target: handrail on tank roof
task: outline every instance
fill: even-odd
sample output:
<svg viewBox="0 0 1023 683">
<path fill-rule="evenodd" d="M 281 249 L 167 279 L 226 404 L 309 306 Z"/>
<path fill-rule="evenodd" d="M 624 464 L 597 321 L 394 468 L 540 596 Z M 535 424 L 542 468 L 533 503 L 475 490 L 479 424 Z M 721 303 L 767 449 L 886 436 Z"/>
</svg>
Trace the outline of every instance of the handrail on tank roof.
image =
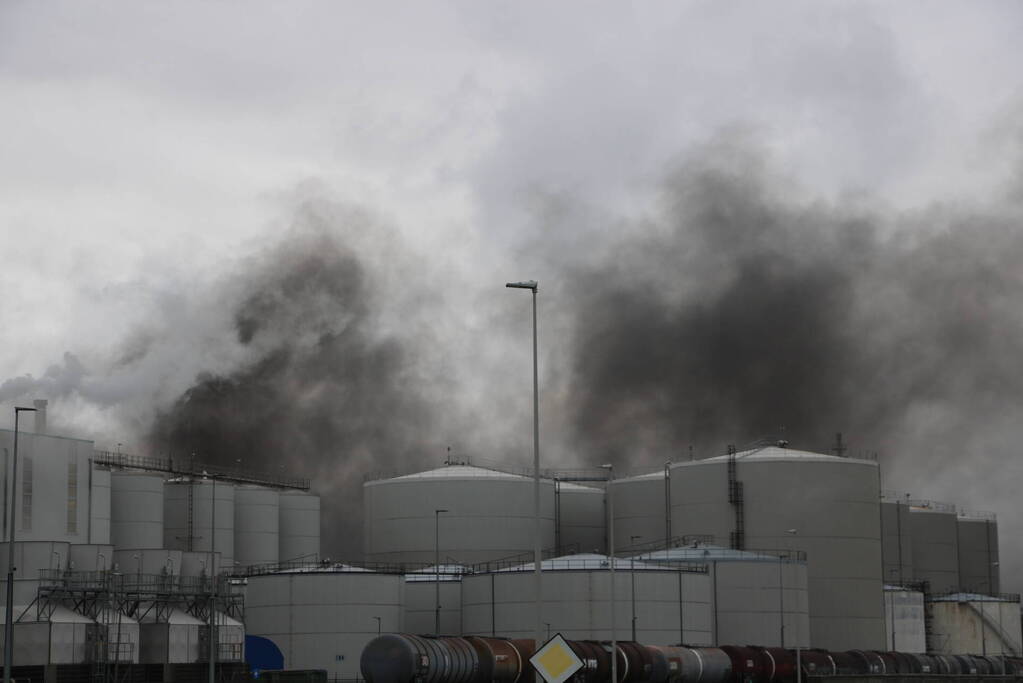
<svg viewBox="0 0 1023 683">
<path fill-rule="evenodd" d="M 533 468 L 525 465 L 509 465 L 484 458 L 466 456 L 458 460 L 449 459 L 442 462 L 436 467 L 424 469 L 420 466 L 411 466 L 377 470 L 363 474 L 363 483 L 385 480 L 437 470 L 447 466 L 451 467 L 464 466 L 495 472 L 530 478 L 535 474 Z M 578 468 L 541 468 L 540 477 L 544 480 L 570 482 L 585 481 L 600 482 L 607 481 L 607 472 L 601 468 L 576 467 Z M 478 475 L 482 478 L 486 475 Z"/>
<path fill-rule="evenodd" d="M 982 601 L 993 601 L 1015 603 L 1020 603 L 1021 597 L 1019 593 L 984 593 L 977 591 L 960 590 L 928 595 L 928 600 L 941 602 L 950 601 L 954 598 L 961 602 Z M 963 600 L 958 598 L 964 598 L 975 597 L 980 598 L 977 600 Z"/>
<path fill-rule="evenodd" d="M 301 478 L 292 478 L 241 468 L 227 468 L 217 465 L 195 461 L 189 459 L 159 458 L 98 450 L 94 450 L 93 455 L 94 463 L 115 468 L 159 472 L 180 476 L 199 478 L 212 476 L 218 479 L 235 483 L 259 485 L 267 487 L 308 491 L 310 487 L 310 480 Z"/>
</svg>

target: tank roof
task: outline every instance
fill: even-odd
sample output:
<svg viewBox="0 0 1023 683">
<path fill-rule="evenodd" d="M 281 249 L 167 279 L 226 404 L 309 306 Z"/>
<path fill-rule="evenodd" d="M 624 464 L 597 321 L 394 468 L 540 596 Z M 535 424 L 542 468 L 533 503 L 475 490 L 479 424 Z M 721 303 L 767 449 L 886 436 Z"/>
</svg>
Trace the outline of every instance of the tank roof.
<svg viewBox="0 0 1023 683">
<path fill-rule="evenodd" d="M 790 461 L 823 462 L 838 462 L 877 466 L 876 461 L 846 457 L 842 457 L 813 452 L 775 446 L 768 446 L 738 452 L 734 455 L 737 460 L 748 461 Z M 671 467 L 697 466 L 705 463 L 718 462 L 726 462 L 731 457 L 727 454 L 699 460 L 673 463 Z"/>
<path fill-rule="evenodd" d="M 469 569 L 462 565 L 453 564 L 443 565 L 439 565 L 439 572 L 437 566 L 427 567 L 405 574 L 405 578 L 406 582 L 438 581 L 438 576 L 440 581 L 460 581 L 463 574 L 469 573 Z"/>
<path fill-rule="evenodd" d="M 541 561 L 541 571 L 562 570 L 600 570 L 609 569 L 611 558 L 606 555 L 594 553 L 579 553 L 581 554 L 566 555 Z M 616 570 L 649 570 L 664 571 L 665 567 L 636 561 L 630 558 L 616 558 L 614 566 Z M 521 565 L 499 569 L 495 571 L 533 571 L 534 563 L 530 562 Z"/>
<path fill-rule="evenodd" d="M 559 483 L 559 488 L 561 492 L 570 491 L 604 494 L 603 489 L 595 487 L 582 485 L 563 481 Z"/>
<path fill-rule="evenodd" d="M 433 479 L 499 479 L 521 481 L 530 481 L 529 477 L 497 470 L 469 465 L 460 465 L 448 465 L 438 468 L 421 472 L 399 476 L 393 478 L 366 482 L 366 484 L 373 484 L 388 481 L 403 481 Z"/>
<path fill-rule="evenodd" d="M 682 546 L 643 553 L 635 557 L 644 561 L 655 562 L 745 561 L 767 562 L 778 563 L 781 558 L 777 555 L 761 552 L 739 550 L 715 545 L 700 544 L 691 546 Z"/>
</svg>

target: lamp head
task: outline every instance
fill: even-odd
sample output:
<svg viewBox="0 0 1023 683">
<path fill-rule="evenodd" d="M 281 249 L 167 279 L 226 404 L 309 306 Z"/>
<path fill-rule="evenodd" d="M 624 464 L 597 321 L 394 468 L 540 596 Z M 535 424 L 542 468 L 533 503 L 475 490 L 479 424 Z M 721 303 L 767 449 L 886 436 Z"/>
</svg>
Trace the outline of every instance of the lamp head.
<svg viewBox="0 0 1023 683">
<path fill-rule="evenodd" d="M 534 280 L 527 280 L 529 281 L 514 282 L 506 283 L 506 287 L 511 288 L 515 288 L 528 289 L 533 291 L 534 293 L 538 291 L 538 282 Z"/>
</svg>

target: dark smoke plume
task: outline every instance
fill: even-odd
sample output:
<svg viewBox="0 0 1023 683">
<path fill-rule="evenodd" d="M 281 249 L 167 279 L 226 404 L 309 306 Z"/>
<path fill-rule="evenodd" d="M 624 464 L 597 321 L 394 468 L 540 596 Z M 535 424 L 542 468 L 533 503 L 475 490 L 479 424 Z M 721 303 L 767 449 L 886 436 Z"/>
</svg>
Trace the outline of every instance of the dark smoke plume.
<svg viewBox="0 0 1023 683">
<path fill-rule="evenodd" d="M 907 216 L 855 203 L 808 200 L 773 176 L 756 153 L 740 145 L 717 143 L 674 175 L 665 187 L 663 213 L 641 234 L 614 246 L 611 255 L 578 271 L 570 288 L 576 303 L 570 357 L 572 372 L 567 402 L 575 439 L 600 456 L 633 465 L 688 458 L 691 445 L 697 458 L 720 454 L 730 442 L 741 446 L 763 437 L 790 439 L 793 446 L 828 452 L 838 431 L 844 432 L 852 454 L 875 451 L 933 471 L 970 453 L 975 462 L 1011 456 L 990 452 L 989 429 L 1007 438 L 1003 417 L 1023 401 L 1023 376 L 1015 370 L 1022 356 L 1023 246 L 1019 207 L 1012 204 L 980 211 L 941 205 Z M 1023 436 L 1023 429 L 1012 426 L 1010 440 Z"/>
<path fill-rule="evenodd" d="M 326 555 L 355 557 L 361 552 L 361 486 L 363 474 L 392 467 L 423 447 L 430 434 L 431 413 L 412 347 L 400 338 L 380 333 L 380 311 L 398 305 L 377 296 L 378 278 L 364 265 L 363 256 L 344 241 L 335 225 L 295 232 L 250 265 L 240 284 L 243 293 L 232 314 L 237 343 L 251 351 L 251 358 L 232 372 L 203 374 L 169 409 L 158 416 L 149 436 L 154 450 L 180 458 L 195 453 L 199 460 L 313 479 L 313 490 L 322 493 L 322 546 Z"/>
</svg>

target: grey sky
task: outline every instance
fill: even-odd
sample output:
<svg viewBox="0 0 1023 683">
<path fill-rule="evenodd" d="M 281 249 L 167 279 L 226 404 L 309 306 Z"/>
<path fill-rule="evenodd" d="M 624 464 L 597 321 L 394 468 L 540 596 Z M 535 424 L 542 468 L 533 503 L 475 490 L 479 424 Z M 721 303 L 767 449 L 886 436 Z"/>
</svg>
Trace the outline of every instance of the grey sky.
<svg viewBox="0 0 1023 683">
<path fill-rule="evenodd" d="M 572 292 L 568 274 L 628 253 L 630 236 L 664 232 L 664 180 L 716 139 L 744 140 L 794 203 L 839 202 L 882 214 L 879 231 L 928 231 L 948 224 L 920 219 L 936 206 L 999 207 L 1020 188 L 1020 110 L 1023 96 L 1018 40 L 1023 14 L 1017 2 L 802 2 L 489 3 L 11 2 L 0 10 L 0 222 L 6 255 L 0 275 L 0 383 L 0 399 L 6 407 L 27 387 L 54 398 L 54 423 L 92 435 L 102 447 L 121 442 L 141 450 L 155 413 L 168 408 L 201 372 L 229 373 L 252 362 L 272 341 L 238 344 L 232 315 L 251 283 L 245 277 L 272 247 L 319 223 L 372 265 L 373 335 L 401 338 L 417 350 L 411 362 L 422 385 L 445 386 L 441 395 L 419 390 L 437 410 L 425 441 L 480 456 L 528 450 L 528 299 L 503 290 L 503 281 L 531 277 L 541 280 L 544 353 L 544 435 L 548 456 L 568 463 L 586 459 L 567 424 Z M 894 466 L 895 487 L 954 498 L 965 469 L 951 466 L 922 481 Z M 1016 431 L 1007 427 L 980 442 L 1008 455 Z M 913 423 L 925 444 L 935 415 L 919 409 Z M 979 480 L 995 480 L 998 458 L 988 459 Z M 899 448 L 913 448 L 913 440 L 900 431 Z M 954 501 L 984 508 L 985 500 Z"/>
</svg>

